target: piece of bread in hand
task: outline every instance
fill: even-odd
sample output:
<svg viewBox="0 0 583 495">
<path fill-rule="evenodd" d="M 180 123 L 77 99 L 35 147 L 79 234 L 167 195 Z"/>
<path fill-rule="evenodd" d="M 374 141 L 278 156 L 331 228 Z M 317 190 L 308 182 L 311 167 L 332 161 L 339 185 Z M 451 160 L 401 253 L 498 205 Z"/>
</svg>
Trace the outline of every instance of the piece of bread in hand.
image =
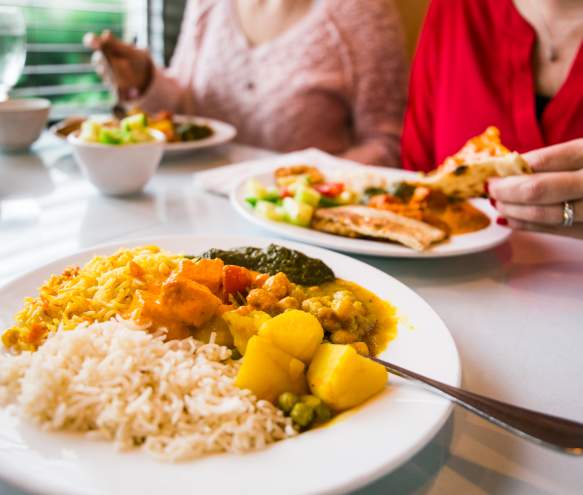
<svg viewBox="0 0 583 495">
<path fill-rule="evenodd" d="M 502 177 L 532 173 L 530 166 L 519 153 L 513 152 L 502 156 L 490 157 L 478 161 L 459 164 L 454 167 L 443 167 L 438 169 L 433 173 L 423 177 L 413 184 L 418 185 L 423 185 L 443 191 L 446 195 L 461 198 L 479 197 L 485 195 L 485 184 L 488 179 L 495 177 Z"/>
<path fill-rule="evenodd" d="M 519 153 L 510 151 L 507 147 L 502 144 L 499 129 L 491 125 L 482 133 L 469 139 L 457 153 L 446 158 L 442 164 L 434 171 L 414 181 L 408 182 L 414 185 L 422 185 L 443 191 L 446 195 L 461 198 L 479 197 L 485 194 L 485 183 L 489 178 L 523 174 L 532 172 L 528 164 Z"/>
</svg>

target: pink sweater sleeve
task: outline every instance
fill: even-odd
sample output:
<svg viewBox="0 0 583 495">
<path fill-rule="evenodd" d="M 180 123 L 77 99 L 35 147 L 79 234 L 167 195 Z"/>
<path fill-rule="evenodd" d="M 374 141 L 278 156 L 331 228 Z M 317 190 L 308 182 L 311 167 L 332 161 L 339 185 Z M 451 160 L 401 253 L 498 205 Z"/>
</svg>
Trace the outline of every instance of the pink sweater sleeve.
<svg viewBox="0 0 583 495">
<path fill-rule="evenodd" d="M 194 95 L 191 85 L 193 80 L 196 57 L 195 51 L 201 35 L 202 20 L 212 2 L 205 0 L 188 0 L 183 17 L 180 34 L 168 69 L 155 68 L 150 85 L 140 100 L 135 103 L 148 112 L 155 112 L 161 110 L 167 110 L 175 113 L 194 114 Z"/>
<path fill-rule="evenodd" d="M 339 8 L 334 16 L 339 35 L 342 39 L 350 79 L 352 83 L 352 114 L 355 133 L 355 145 L 344 153 L 343 156 L 363 163 L 396 167 L 400 167 L 400 137 L 404 109 L 406 101 L 407 73 L 408 69 L 405 57 L 404 45 L 399 16 L 391 0 L 367 0 L 356 2 L 338 2 Z"/>
</svg>

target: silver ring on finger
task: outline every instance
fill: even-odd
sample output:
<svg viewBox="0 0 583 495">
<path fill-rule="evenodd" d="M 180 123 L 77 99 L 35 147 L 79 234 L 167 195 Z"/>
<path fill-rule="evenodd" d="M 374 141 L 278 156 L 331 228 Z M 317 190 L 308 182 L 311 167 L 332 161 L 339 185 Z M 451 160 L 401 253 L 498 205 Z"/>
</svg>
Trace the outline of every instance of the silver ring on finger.
<svg viewBox="0 0 583 495">
<path fill-rule="evenodd" d="M 574 205 L 573 201 L 565 201 L 563 204 L 563 220 L 562 225 L 565 227 L 569 227 L 573 226 L 575 214 L 574 209 Z"/>
</svg>

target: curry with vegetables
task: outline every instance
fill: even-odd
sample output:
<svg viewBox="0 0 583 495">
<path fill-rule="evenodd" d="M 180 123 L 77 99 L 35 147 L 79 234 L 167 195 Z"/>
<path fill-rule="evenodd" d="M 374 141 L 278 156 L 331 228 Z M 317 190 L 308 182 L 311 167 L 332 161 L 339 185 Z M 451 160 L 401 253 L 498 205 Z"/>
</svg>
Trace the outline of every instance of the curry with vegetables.
<svg viewBox="0 0 583 495">
<path fill-rule="evenodd" d="M 299 310 L 314 316 L 323 328 L 323 338 L 331 343 L 352 345 L 361 355 L 376 355 L 394 335 L 396 317 L 392 307 L 367 290 L 354 283 L 334 278 L 333 273 L 323 262 L 309 258 L 302 254 L 299 265 L 284 265 L 296 252 L 272 245 L 265 249 L 247 248 L 230 251 L 213 251 L 207 256 L 220 256 L 224 253 L 225 258 L 245 262 L 241 255 L 252 253 L 252 259 L 261 260 L 260 254 L 278 252 L 286 254 L 282 266 L 296 280 L 305 280 L 308 275 L 302 270 L 317 265 L 321 272 L 313 272 L 308 280 L 327 280 L 319 285 L 302 285 L 291 282 L 285 271 L 277 271 L 273 276 L 236 265 L 226 264 L 221 257 L 182 260 L 175 271 L 160 285 L 153 285 L 136 291 L 129 313 L 140 324 L 147 324 L 155 328 L 165 327 L 168 331 L 168 338 L 183 338 L 192 334 L 200 340 L 207 340 L 213 333 L 218 344 L 237 347 L 240 352 L 245 353 L 245 345 L 236 346 L 237 339 L 241 339 L 240 331 L 253 334 L 260 325 L 273 317 L 291 310 Z M 140 271 L 137 265 L 132 268 L 139 278 Z M 275 268 L 261 261 L 266 269 Z"/>
</svg>

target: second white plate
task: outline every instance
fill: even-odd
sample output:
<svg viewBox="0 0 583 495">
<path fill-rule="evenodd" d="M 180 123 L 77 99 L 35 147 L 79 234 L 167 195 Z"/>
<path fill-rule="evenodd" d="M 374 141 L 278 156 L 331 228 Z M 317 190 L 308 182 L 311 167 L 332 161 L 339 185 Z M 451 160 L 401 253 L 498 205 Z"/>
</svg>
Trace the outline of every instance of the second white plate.
<svg viewBox="0 0 583 495">
<path fill-rule="evenodd" d="M 231 203 L 238 213 L 251 222 L 269 231 L 287 238 L 349 253 L 386 257 L 423 258 L 435 258 L 456 256 L 488 250 L 506 241 L 511 233 L 510 229 L 499 226 L 496 222 L 497 212 L 486 199 L 474 199 L 470 202 L 490 217 L 491 223 L 487 228 L 473 233 L 453 236 L 448 240 L 424 252 L 420 252 L 395 243 L 365 239 L 356 239 L 334 235 L 307 228 L 300 227 L 285 223 L 268 220 L 255 215 L 252 208 L 245 202 L 245 184 L 251 177 L 267 185 L 274 185 L 273 175 L 271 171 L 253 175 L 242 179 L 231 191 L 230 197 Z M 390 180 L 401 180 L 410 173 L 402 170 L 384 169 L 378 168 L 374 172 Z M 324 171 L 338 169 L 333 163 L 334 157 L 330 157 L 324 162 L 317 163 L 305 162 L 320 168 Z M 371 173 L 371 167 L 358 166 L 354 165 L 352 172 L 364 171 Z M 350 172 L 346 167 L 346 161 L 342 160 L 343 170 Z M 285 165 L 279 156 L 280 160 L 277 166 Z M 265 160 L 275 164 L 275 159 Z"/>
</svg>

